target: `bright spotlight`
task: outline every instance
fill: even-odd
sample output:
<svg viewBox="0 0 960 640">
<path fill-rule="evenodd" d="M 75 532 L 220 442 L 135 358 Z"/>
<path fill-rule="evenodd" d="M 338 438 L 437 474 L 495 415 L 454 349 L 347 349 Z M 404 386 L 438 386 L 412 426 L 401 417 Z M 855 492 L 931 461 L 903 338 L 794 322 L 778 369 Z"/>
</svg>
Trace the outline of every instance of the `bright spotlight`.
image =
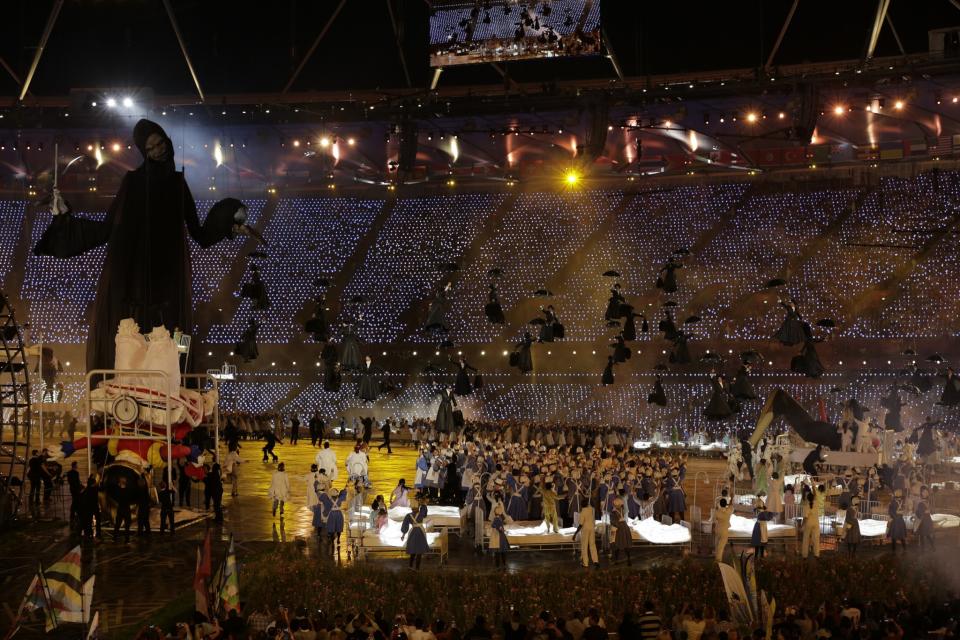
<svg viewBox="0 0 960 640">
<path fill-rule="evenodd" d="M 133 102 L 132 98 L 128 97 L 124 97 L 122 101 L 122 103 L 125 108 L 129 108 L 133 107 Z"/>
<path fill-rule="evenodd" d="M 329 146 L 330 144 L 330 139 L 325 136 L 320 138 L 319 142 L 320 146 L 325 148 Z"/>
<path fill-rule="evenodd" d="M 116 107 L 116 100 L 113 98 L 108 98 L 106 103 L 109 108 L 113 108 Z"/>
<path fill-rule="evenodd" d="M 350 146 L 354 146 L 356 142 L 354 138 L 352 137 L 351 137 L 347 139 L 347 144 Z"/>
<path fill-rule="evenodd" d="M 837 105 L 834 107 L 834 111 L 835 115 L 843 115 L 845 112 L 845 108 L 841 105 Z"/>
<path fill-rule="evenodd" d="M 121 148 L 121 145 L 118 143 L 113 143 L 112 147 L 112 151 L 117 152 L 119 152 Z"/>
<path fill-rule="evenodd" d="M 579 176 L 577 172 L 573 171 L 568 171 L 565 175 L 565 181 L 567 185 L 572 186 L 576 184 L 579 180 Z"/>
<path fill-rule="evenodd" d="M 294 140 L 293 142 L 293 146 L 295 147 L 299 147 L 300 145 L 300 141 L 298 140 Z"/>
<path fill-rule="evenodd" d="M 221 145 L 218 140 L 215 144 L 213 155 L 217 167 L 221 166 L 224 162 L 224 158 L 222 149 Z"/>
<path fill-rule="evenodd" d="M 894 105 L 895 110 L 902 110 L 904 107 L 904 102 L 901 100 L 897 100 Z"/>
<path fill-rule="evenodd" d="M 755 112 L 751 112 L 747 114 L 747 121 L 751 123 L 755 123 L 757 121 L 758 117 L 756 113 Z"/>
</svg>

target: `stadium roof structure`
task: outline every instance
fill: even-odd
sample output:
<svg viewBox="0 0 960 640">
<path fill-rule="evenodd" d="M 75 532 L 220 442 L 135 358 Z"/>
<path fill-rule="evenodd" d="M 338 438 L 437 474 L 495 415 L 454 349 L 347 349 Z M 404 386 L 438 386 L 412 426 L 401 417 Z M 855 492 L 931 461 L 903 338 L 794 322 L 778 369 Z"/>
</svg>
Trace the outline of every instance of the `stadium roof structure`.
<svg viewBox="0 0 960 640">
<path fill-rule="evenodd" d="M 413 0 L 311 2 L 283 0 L 271 4 L 189 0 L 18 0 L 6 3 L 0 51 L 0 144 L 32 131 L 120 130 L 134 116 L 176 115 L 200 126 L 266 128 L 281 141 L 321 127 L 357 137 L 359 146 L 382 146 L 392 135 L 416 129 L 422 161 L 453 165 L 444 134 L 461 136 L 459 157 L 507 175 L 517 150 L 482 151 L 487 139 L 509 135 L 525 140 L 524 153 L 534 159 L 582 155 L 611 173 L 679 172 L 694 167 L 753 170 L 827 162 L 867 161 L 953 154 L 953 138 L 960 135 L 960 35 L 960 1 L 827 3 L 820 0 L 773 0 L 738 3 L 694 3 L 683 13 L 669 3 L 599 1 L 607 56 L 458 66 L 438 73 L 428 67 L 428 24 L 435 3 Z M 520 3 L 516 0 L 457 0 L 490 12 Z M 368 151 L 378 165 L 388 162 L 391 152 Z M 25 151 L 11 142 L 0 149 Z"/>
</svg>

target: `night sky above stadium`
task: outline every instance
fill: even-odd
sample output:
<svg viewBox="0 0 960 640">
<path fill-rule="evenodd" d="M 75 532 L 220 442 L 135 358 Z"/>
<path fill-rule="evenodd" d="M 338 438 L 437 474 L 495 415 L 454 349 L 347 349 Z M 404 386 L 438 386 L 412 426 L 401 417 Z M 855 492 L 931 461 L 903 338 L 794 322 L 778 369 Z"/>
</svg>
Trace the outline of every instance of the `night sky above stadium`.
<svg viewBox="0 0 960 640">
<path fill-rule="evenodd" d="M 31 89 L 35 95 L 62 95 L 77 87 L 149 87 L 159 94 L 186 94 L 192 92 L 191 80 L 160 0 L 68 0 L 62 11 Z M 790 8 L 791 0 L 753 0 L 719 3 L 604 0 L 604 23 L 626 76 L 744 67 L 762 67 Z M 202 83 L 207 93 L 279 92 L 337 5 L 336 1 L 279 0 L 271 3 L 242 3 L 221 1 L 173 0 L 173 6 Z M 356 89 L 401 88 L 405 83 L 386 2 L 348 0 L 292 90 Z M 774 64 L 780 64 L 857 58 L 863 54 L 877 2 L 862 0 L 839 2 L 808 0 L 801 2 Z M 18 0 L 4 3 L 5 19 L 0 27 L 0 55 L 22 79 L 26 72 L 53 2 Z M 927 50 L 927 30 L 960 25 L 960 11 L 945 0 L 910 2 L 893 0 L 888 11 L 908 53 Z M 414 87 L 429 85 L 428 44 L 429 5 L 422 0 L 391 0 Z M 612 67 L 602 58 L 511 63 L 507 71 L 518 81 L 544 81 L 581 78 L 614 77 Z M 441 84 L 502 84 L 503 80 L 489 64 L 446 71 Z M 876 55 L 892 55 L 900 53 L 889 28 L 883 28 Z M 8 73 L 0 70 L 0 95 L 14 95 L 18 87 Z"/>
</svg>

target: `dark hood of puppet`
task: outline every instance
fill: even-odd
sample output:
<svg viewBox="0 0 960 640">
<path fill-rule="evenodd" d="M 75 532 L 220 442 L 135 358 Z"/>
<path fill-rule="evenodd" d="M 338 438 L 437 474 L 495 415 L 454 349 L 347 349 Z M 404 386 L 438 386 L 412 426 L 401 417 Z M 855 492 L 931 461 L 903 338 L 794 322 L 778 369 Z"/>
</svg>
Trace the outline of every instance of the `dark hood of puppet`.
<svg viewBox="0 0 960 640">
<path fill-rule="evenodd" d="M 190 249 L 187 240 L 187 232 L 200 247 L 208 247 L 232 235 L 236 216 L 245 212 L 239 200 L 229 199 L 217 203 L 201 226 L 195 202 L 182 173 L 174 170 L 174 145 L 160 126 L 148 120 L 140 120 L 134 128 L 134 142 L 145 158 L 140 167 L 126 174 L 104 220 L 82 218 L 71 213 L 55 216 L 33 250 L 35 254 L 69 258 L 106 244 L 106 255 L 96 294 L 87 351 L 87 369 L 114 368 L 114 337 L 121 318 L 134 318 L 143 331 L 161 325 L 172 331 L 177 327 L 188 332 L 193 328 Z M 153 132 L 161 135 L 167 144 L 165 157 L 158 161 L 147 159 L 146 141 Z"/>
</svg>

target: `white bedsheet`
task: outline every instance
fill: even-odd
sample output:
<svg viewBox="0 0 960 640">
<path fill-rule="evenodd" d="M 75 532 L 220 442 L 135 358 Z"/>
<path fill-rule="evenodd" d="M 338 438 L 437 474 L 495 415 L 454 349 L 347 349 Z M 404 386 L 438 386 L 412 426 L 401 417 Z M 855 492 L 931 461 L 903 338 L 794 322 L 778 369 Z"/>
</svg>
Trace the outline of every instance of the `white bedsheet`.
<svg viewBox="0 0 960 640">
<path fill-rule="evenodd" d="M 400 550 L 405 549 L 406 539 L 401 540 L 402 533 L 401 528 L 402 524 L 393 520 L 388 520 L 385 526 L 378 532 L 364 526 L 360 523 L 351 523 L 351 537 L 358 538 L 363 534 L 363 546 L 371 548 L 392 548 Z M 428 544 L 432 549 L 439 545 L 438 540 L 441 534 L 427 531 L 426 536 Z"/>
<path fill-rule="evenodd" d="M 628 519 L 628 525 L 631 531 L 632 540 L 640 540 L 654 544 L 685 544 L 691 541 L 690 529 L 679 523 L 668 525 L 663 524 L 651 517 L 642 520 L 638 519 Z"/>
<path fill-rule="evenodd" d="M 519 521 L 506 524 L 504 528 L 508 541 L 511 545 L 524 546 L 571 544 L 575 528 L 560 528 L 558 534 L 551 529 L 548 533 L 548 526 L 545 521 Z M 490 526 L 488 522 L 485 528 L 488 537 L 490 530 Z M 603 525 L 599 521 L 595 524 L 598 529 Z"/>
<path fill-rule="evenodd" d="M 734 514 L 731 515 L 730 524 L 729 537 L 733 539 L 740 538 L 751 538 L 756 521 L 756 518 L 746 518 Z M 775 538 L 796 537 L 796 531 L 795 527 L 791 525 L 768 522 L 768 538 Z"/>
<path fill-rule="evenodd" d="M 460 510 L 456 506 L 428 505 L 427 510 L 427 518 L 425 524 L 429 527 L 453 527 L 457 528 L 461 527 Z M 388 518 L 393 521 L 400 522 L 412 511 L 409 507 L 395 507 L 388 510 Z M 361 520 L 369 521 L 372 511 L 369 506 L 362 506 L 359 512 L 351 511 L 349 515 L 351 522 L 357 522 Z"/>
</svg>

